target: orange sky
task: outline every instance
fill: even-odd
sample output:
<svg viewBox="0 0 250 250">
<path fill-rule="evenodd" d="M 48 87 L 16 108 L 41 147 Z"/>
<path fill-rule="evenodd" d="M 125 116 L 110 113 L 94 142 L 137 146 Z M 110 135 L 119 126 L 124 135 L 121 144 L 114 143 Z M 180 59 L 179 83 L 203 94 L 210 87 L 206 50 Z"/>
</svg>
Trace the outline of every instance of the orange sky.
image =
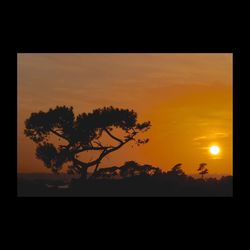
<svg viewBox="0 0 250 250">
<path fill-rule="evenodd" d="M 45 111 L 58 105 L 73 106 L 75 113 L 88 112 L 95 108 L 112 105 L 116 107 L 134 109 L 138 114 L 139 121 L 151 120 L 152 128 L 144 134 L 150 139 L 148 144 L 139 147 L 127 145 L 104 160 L 101 166 L 120 165 L 125 161 L 134 160 L 140 163 L 151 164 L 167 170 L 177 163 L 182 163 L 184 171 L 188 174 L 195 173 L 200 162 L 207 162 L 210 174 L 232 174 L 232 54 L 121 54 L 47 54 L 41 53 L 39 54 L 18 54 L 18 172 L 49 172 L 40 160 L 35 159 L 35 143 L 23 135 L 24 122 L 31 112 Z M 215 157 L 210 155 L 208 149 L 213 143 L 221 147 L 221 153 Z"/>
</svg>

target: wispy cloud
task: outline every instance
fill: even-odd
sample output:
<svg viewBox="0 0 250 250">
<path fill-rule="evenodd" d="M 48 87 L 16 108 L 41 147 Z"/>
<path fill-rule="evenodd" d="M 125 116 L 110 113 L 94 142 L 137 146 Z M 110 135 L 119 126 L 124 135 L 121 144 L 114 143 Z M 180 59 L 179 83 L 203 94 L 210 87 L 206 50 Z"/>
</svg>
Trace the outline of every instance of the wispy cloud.
<svg viewBox="0 0 250 250">
<path fill-rule="evenodd" d="M 227 133 L 223 133 L 219 132 L 221 133 L 215 133 L 215 137 L 224 138 L 228 137 L 228 134 Z"/>
<path fill-rule="evenodd" d="M 192 140 L 196 141 L 203 140 L 209 138 L 206 136 L 199 136 L 201 137 L 197 137 Z"/>
<path fill-rule="evenodd" d="M 207 136 L 203 135 L 203 136 L 196 137 L 192 140 L 196 142 L 207 141 L 216 139 L 220 139 L 229 137 L 229 134 L 228 133 L 220 132 L 215 132 L 217 133 L 213 133 Z"/>
</svg>

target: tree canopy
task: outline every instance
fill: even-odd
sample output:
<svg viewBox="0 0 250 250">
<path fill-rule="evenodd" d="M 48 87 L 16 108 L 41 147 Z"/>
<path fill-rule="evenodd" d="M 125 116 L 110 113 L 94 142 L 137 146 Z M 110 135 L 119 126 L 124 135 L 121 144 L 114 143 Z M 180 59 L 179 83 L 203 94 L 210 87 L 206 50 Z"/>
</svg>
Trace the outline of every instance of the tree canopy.
<svg viewBox="0 0 250 250">
<path fill-rule="evenodd" d="M 169 174 L 167 175 L 180 176 L 185 176 L 185 174 L 181 167 L 182 165 L 183 164 L 179 163 L 177 164 L 174 166 L 173 166 L 171 170 L 167 172 Z"/>
<path fill-rule="evenodd" d="M 161 174 L 163 173 L 160 169 L 160 168 L 145 164 L 146 165 L 142 165 L 134 161 L 128 161 L 123 164 L 123 165 L 119 167 L 115 166 L 107 168 L 103 168 L 99 169 L 96 173 L 96 177 L 103 178 L 107 178 L 118 177 L 122 178 L 139 177 L 155 176 Z"/>
<path fill-rule="evenodd" d="M 200 165 L 197 171 L 199 172 L 199 176 L 200 174 L 203 180 L 204 176 L 204 175 L 208 174 L 208 169 L 206 167 L 207 164 L 205 163 L 200 163 Z"/>
</svg>

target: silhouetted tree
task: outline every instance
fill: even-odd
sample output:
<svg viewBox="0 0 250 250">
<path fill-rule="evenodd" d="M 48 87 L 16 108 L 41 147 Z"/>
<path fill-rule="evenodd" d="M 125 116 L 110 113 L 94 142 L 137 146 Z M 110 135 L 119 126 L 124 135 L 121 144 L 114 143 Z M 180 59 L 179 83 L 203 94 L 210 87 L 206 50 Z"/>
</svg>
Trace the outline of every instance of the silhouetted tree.
<svg viewBox="0 0 250 250">
<path fill-rule="evenodd" d="M 120 174 L 123 178 L 135 176 L 135 173 L 139 166 L 139 164 L 137 162 L 133 161 L 126 161 L 124 165 L 120 167 Z"/>
<path fill-rule="evenodd" d="M 89 167 L 95 166 L 95 173 L 103 158 L 109 154 L 119 149 L 129 142 L 134 142 L 138 145 L 147 143 L 149 139 L 140 139 L 135 137 L 140 133 L 148 130 L 151 126 L 149 121 L 142 123 L 137 123 L 137 113 L 132 110 L 107 107 L 96 109 L 89 113 L 82 113 L 75 118 L 72 107 L 58 106 L 54 109 L 51 109 L 47 112 L 32 113 L 30 117 L 25 122 L 25 135 L 38 144 L 36 151 L 36 157 L 44 162 L 45 166 L 49 168 L 56 173 L 62 169 L 63 164 L 68 163 L 68 173 L 72 174 L 79 173 L 84 180 L 87 176 L 87 171 Z M 84 162 L 77 159 L 80 153 L 89 152 L 100 152 L 96 159 L 88 162 Z M 57 145 L 47 142 L 51 135 L 57 136 L 60 140 L 66 142 L 62 145 Z M 100 140 L 105 133 L 115 144 L 104 145 Z M 111 131 L 114 129 L 121 130 L 124 136 L 118 137 Z"/>
<path fill-rule="evenodd" d="M 118 176 L 119 172 L 119 167 L 115 166 L 107 168 L 102 168 L 97 170 L 94 177 L 99 178 L 97 177 L 104 178 L 111 178 L 117 176 Z"/>
<path fill-rule="evenodd" d="M 205 176 L 208 172 L 208 169 L 206 167 L 207 164 L 205 163 L 200 163 L 200 165 L 197 171 L 198 171 L 202 178 L 203 180 L 204 178 L 204 174 Z"/>
<path fill-rule="evenodd" d="M 134 161 L 129 161 L 124 163 L 124 165 L 120 167 L 120 176 L 126 178 L 126 177 L 139 176 L 152 176 L 161 173 L 161 170 L 158 168 L 154 167 L 150 165 L 141 165 Z"/>
<path fill-rule="evenodd" d="M 173 166 L 171 170 L 167 172 L 168 175 L 181 176 L 185 176 L 185 174 L 183 170 L 181 168 L 182 164 L 180 163 L 176 164 L 174 167 Z"/>
<path fill-rule="evenodd" d="M 140 166 L 139 171 L 140 169 L 139 173 L 140 171 L 140 175 L 153 176 L 159 175 L 163 173 L 162 172 L 160 168 L 151 166 L 152 165 L 146 165 L 148 164 Z"/>
<path fill-rule="evenodd" d="M 125 178 L 137 176 L 155 176 L 161 174 L 162 172 L 159 168 L 151 166 L 152 165 L 141 165 L 134 161 L 126 161 L 123 166 L 119 167 L 102 168 L 97 171 L 95 175 L 95 177 L 108 178 L 118 176 L 122 178 Z"/>
</svg>

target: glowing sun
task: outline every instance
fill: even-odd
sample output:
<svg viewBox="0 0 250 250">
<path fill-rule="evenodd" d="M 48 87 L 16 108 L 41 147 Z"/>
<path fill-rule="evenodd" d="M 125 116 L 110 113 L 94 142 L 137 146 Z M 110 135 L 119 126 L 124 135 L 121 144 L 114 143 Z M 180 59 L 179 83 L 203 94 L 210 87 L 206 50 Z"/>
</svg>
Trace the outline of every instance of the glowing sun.
<svg viewBox="0 0 250 250">
<path fill-rule="evenodd" d="M 220 148 L 218 146 L 214 145 L 210 147 L 209 150 L 212 155 L 218 155 L 220 151 Z"/>
</svg>

